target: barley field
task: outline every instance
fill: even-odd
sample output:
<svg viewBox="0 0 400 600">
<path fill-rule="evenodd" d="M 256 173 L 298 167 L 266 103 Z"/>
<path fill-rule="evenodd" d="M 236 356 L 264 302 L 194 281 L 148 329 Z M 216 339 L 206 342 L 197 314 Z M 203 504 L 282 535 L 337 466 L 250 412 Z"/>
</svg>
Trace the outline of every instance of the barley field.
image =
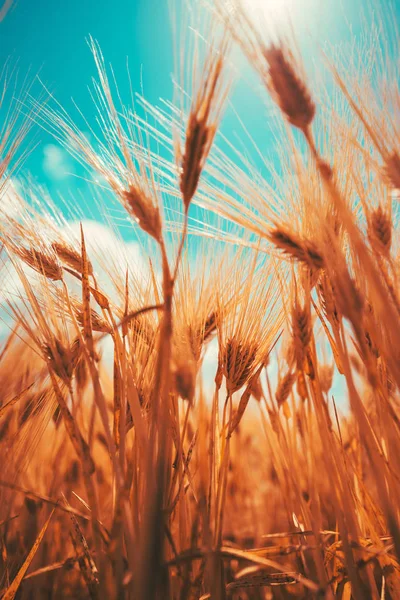
<svg viewBox="0 0 400 600">
<path fill-rule="evenodd" d="M 175 47 L 174 99 L 155 106 L 137 89 L 134 102 L 122 98 L 114 72 L 96 39 L 88 40 L 98 74 L 90 89 L 98 128 L 91 131 L 83 113 L 66 111 L 53 92 L 31 74 L 18 73 L 12 58 L 0 67 L 0 268 L 1 272 L 0 403 L 0 595 L 1 599 L 94 599 L 167 600 L 400 599 L 400 273 L 397 205 L 400 199 L 400 110 L 398 38 L 395 19 L 378 11 L 350 54 L 320 49 L 318 67 L 309 75 L 293 26 L 282 35 L 256 20 L 246 0 L 184 3 L 185 14 L 170 8 Z M 276 138 L 272 165 L 259 153 L 268 178 L 222 125 L 243 66 L 256 79 L 258 92 L 274 107 Z M 37 153 L 43 131 L 86 170 L 89 188 L 108 225 L 97 229 L 81 216 L 82 198 L 64 198 L 65 207 L 23 170 L 27 158 Z M 11 16 L 12 1 L 0 7 L 0 29 Z M 116 225 L 122 219 L 134 246 L 122 242 Z M 253 115 L 259 129 L 268 132 L 269 122 L 263 113 Z M 105 193 L 115 204 L 104 203 Z"/>
</svg>

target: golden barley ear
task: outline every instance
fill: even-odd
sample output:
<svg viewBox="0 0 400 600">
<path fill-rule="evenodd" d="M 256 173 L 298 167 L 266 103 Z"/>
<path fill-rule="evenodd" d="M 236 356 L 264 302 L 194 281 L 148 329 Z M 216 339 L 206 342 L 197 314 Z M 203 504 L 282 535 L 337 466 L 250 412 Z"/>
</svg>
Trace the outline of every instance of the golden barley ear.
<svg viewBox="0 0 400 600">
<path fill-rule="evenodd" d="M 57 255 L 61 262 L 72 268 L 75 272 L 81 273 L 82 267 L 82 258 L 80 253 L 63 241 L 56 241 L 51 244 L 53 249 Z M 88 259 L 88 271 L 89 275 L 93 275 L 93 269 L 91 264 Z"/>
<path fill-rule="evenodd" d="M 55 257 L 41 251 L 30 248 L 19 247 L 15 251 L 26 264 L 36 271 L 43 275 L 47 278 L 56 281 L 62 280 L 62 270 Z"/>
<path fill-rule="evenodd" d="M 90 288 L 91 294 L 99 306 L 101 308 L 105 310 L 109 309 L 110 307 L 110 303 L 108 297 L 98 289 L 91 286 Z"/>
<path fill-rule="evenodd" d="M 209 314 L 204 324 L 204 328 L 202 336 L 203 337 L 203 341 L 204 343 L 208 341 L 215 332 L 217 328 L 217 317 L 215 312 L 214 311 Z"/>
<path fill-rule="evenodd" d="M 97 313 L 94 309 L 90 309 L 89 311 L 85 311 L 82 304 L 80 307 L 76 307 L 75 314 L 77 320 L 85 332 L 85 327 L 87 328 L 88 317 L 90 321 L 91 330 L 94 331 L 104 333 L 111 333 L 112 329 L 111 325 Z"/>
<path fill-rule="evenodd" d="M 389 257 L 392 239 L 392 222 L 388 214 L 380 206 L 371 213 L 369 221 L 368 234 L 371 245 L 375 249 L 386 256 Z"/>
<path fill-rule="evenodd" d="M 195 394 L 195 380 L 196 376 L 195 371 L 192 365 L 188 362 L 179 364 L 176 369 L 174 375 L 174 379 L 175 387 L 176 391 L 183 400 L 187 400 L 190 404 L 192 402 Z"/>
<path fill-rule="evenodd" d="M 282 47 L 273 45 L 264 50 L 264 56 L 268 64 L 268 85 L 273 97 L 286 117 L 290 124 L 303 131 L 307 131 L 311 124 L 315 116 L 316 108 L 310 93 L 305 84 L 296 72 L 296 66 L 292 55 L 289 50 L 286 50 Z"/>
<path fill-rule="evenodd" d="M 340 317 L 337 306 L 336 306 L 334 289 L 333 289 L 331 281 L 326 272 L 323 272 L 322 277 L 321 277 L 317 286 L 317 292 L 320 304 L 323 312 L 325 316 L 330 323 L 337 323 Z"/>
<path fill-rule="evenodd" d="M 310 310 L 308 305 L 301 307 L 298 301 L 296 299 L 292 312 L 292 328 L 295 354 L 298 372 L 303 370 L 307 349 L 310 343 L 312 334 L 312 326 Z"/>
<path fill-rule="evenodd" d="M 294 384 L 296 380 L 296 374 L 289 371 L 283 378 L 279 381 L 275 396 L 278 406 L 281 406 L 288 398 Z"/>
<path fill-rule="evenodd" d="M 53 370 L 61 380 L 62 379 L 65 383 L 70 384 L 71 378 L 74 372 L 77 363 L 80 357 L 81 345 L 74 342 L 70 348 L 63 345 L 62 341 L 55 337 L 51 344 L 44 344 L 44 357 Z"/>
<path fill-rule="evenodd" d="M 396 150 L 394 151 L 386 158 L 385 163 L 384 171 L 387 179 L 392 187 L 397 190 L 400 190 L 400 157 Z"/>
<path fill-rule="evenodd" d="M 140 227 L 158 242 L 161 240 L 161 234 L 162 228 L 160 215 L 158 207 L 154 205 L 151 199 L 147 197 L 141 189 L 136 185 L 131 185 L 128 191 L 123 192 L 123 196 L 127 207 L 129 211 L 133 216 Z"/>
<path fill-rule="evenodd" d="M 299 261 L 299 262 L 307 264 L 310 268 L 318 270 L 324 268 L 324 259 L 322 254 L 315 243 L 310 240 L 303 239 L 298 235 L 281 226 L 269 230 L 268 238 L 276 247 L 283 251 L 283 253 Z"/>
<path fill-rule="evenodd" d="M 188 129 L 186 135 L 185 149 L 182 161 L 181 174 L 179 183 L 185 210 L 187 211 L 191 201 L 197 189 L 206 154 L 207 141 L 214 136 L 213 130 L 206 125 L 206 123 L 199 121 L 196 115 L 191 115 L 189 119 Z"/>
<path fill-rule="evenodd" d="M 252 374 L 255 364 L 258 347 L 256 342 L 243 343 L 232 338 L 227 340 L 223 354 L 223 367 L 229 393 L 233 393 L 238 390 L 246 384 Z"/>
<path fill-rule="evenodd" d="M 228 47 L 226 35 L 217 48 L 212 44 L 206 58 L 201 77 L 194 94 L 190 109 L 185 135 L 185 143 L 183 151 L 179 150 L 176 157 L 180 168 L 180 177 L 179 184 L 185 211 L 186 213 L 196 192 L 204 165 L 210 151 L 224 106 L 229 86 L 224 85 L 223 77 L 224 73 L 225 58 Z"/>
</svg>

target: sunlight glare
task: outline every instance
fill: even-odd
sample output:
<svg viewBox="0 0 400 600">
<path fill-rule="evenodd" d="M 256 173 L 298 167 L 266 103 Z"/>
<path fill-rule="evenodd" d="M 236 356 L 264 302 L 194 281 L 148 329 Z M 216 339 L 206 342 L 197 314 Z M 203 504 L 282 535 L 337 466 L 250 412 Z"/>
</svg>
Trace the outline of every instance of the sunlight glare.
<svg viewBox="0 0 400 600">
<path fill-rule="evenodd" d="M 262 26 L 267 25 L 268 29 L 278 31 L 282 33 L 292 27 L 296 27 L 304 25 L 307 19 L 308 25 L 311 21 L 310 17 L 315 13 L 316 5 L 315 7 L 316 0 L 241 0 L 242 5 L 251 16 L 253 22 Z"/>
</svg>

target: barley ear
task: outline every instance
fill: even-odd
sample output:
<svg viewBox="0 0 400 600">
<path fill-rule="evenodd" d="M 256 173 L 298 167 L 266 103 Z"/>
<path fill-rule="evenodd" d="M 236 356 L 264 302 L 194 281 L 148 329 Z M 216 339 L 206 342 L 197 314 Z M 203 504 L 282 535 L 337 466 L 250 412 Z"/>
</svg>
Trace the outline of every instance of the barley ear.
<svg viewBox="0 0 400 600">
<path fill-rule="evenodd" d="M 305 84 L 296 72 L 296 66 L 290 52 L 282 47 L 273 45 L 264 51 L 264 55 L 269 67 L 268 72 L 268 85 L 274 99 L 277 103 L 290 124 L 305 132 L 310 127 L 315 115 L 315 105 Z"/>
<path fill-rule="evenodd" d="M 161 230 L 162 232 L 160 213 L 158 207 L 154 205 L 151 199 L 147 197 L 145 193 L 136 185 L 131 185 L 128 191 L 123 192 L 123 197 L 129 212 L 131 213 L 142 230 L 146 232 L 158 242 L 161 240 Z"/>
</svg>

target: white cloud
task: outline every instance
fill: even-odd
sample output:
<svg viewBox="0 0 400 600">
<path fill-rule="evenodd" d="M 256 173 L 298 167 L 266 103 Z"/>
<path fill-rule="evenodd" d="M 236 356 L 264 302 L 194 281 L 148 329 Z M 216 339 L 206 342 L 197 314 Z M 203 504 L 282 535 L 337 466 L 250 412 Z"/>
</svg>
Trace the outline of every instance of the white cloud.
<svg viewBox="0 0 400 600">
<path fill-rule="evenodd" d="M 61 180 L 65 178 L 70 174 L 73 173 L 73 168 L 71 159 L 66 151 L 62 148 L 54 144 L 47 144 L 43 149 L 44 158 L 43 161 L 43 169 L 48 177 L 54 180 Z"/>
</svg>

